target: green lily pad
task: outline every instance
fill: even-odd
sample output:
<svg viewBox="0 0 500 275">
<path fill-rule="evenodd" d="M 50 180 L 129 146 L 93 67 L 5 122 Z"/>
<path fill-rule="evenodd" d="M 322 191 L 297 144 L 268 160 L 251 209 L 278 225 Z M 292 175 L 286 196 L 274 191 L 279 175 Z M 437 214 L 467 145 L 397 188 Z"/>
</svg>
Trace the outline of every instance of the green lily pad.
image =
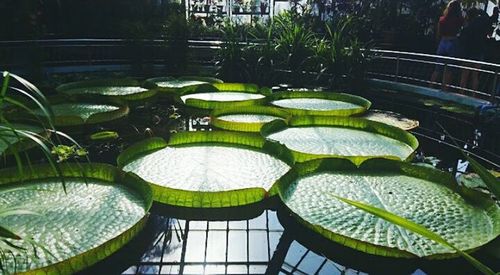
<svg viewBox="0 0 500 275">
<path fill-rule="evenodd" d="M 240 107 L 257 105 L 261 105 L 265 103 L 266 99 L 264 95 L 259 94 L 255 93 L 237 92 L 209 92 L 205 93 L 199 93 L 187 94 L 180 97 L 180 101 L 186 105 L 190 107 L 201 109 L 206 109 L 210 110 L 215 109 L 222 109 L 232 107 Z"/>
<path fill-rule="evenodd" d="M 59 98 L 53 102 L 51 106 L 54 114 L 54 122 L 55 126 L 62 127 L 102 123 L 112 121 L 126 116 L 129 112 L 129 107 L 120 102 L 112 100 L 90 100 L 86 99 L 76 100 L 70 100 Z M 41 111 L 36 112 L 39 115 L 44 116 Z M 69 103 L 63 103 L 69 101 Z"/>
<path fill-rule="evenodd" d="M 289 170 L 293 160 L 289 151 L 277 144 L 267 143 L 260 136 L 241 133 L 229 132 L 192 132 L 175 134 L 168 144 L 161 139 L 151 139 L 135 145 L 128 149 L 119 156 L 118 163 L 122 169 L 136 174 L 152 184 L 155 200 L 170 205 L 200 208 L 215 208 L 246 205 L 263 200 L 275 181 Z"/>
<path fill-rule="evenodd" d="M 152 202 L 151 197 L 151 190 L 145 182 L 131 175 L 126 174 L 109 165 L 93 163 L 87 164 L 64 166 L 62 171 L 65 178 L 66 194 L 60 179 L 49 166 L 34 166 L 31 175 L 26 174 L 21 177 L 13 170 L 0 170 L 0 204 L 2 208 L 20 207 L 36 213 L 36 215 L 16 215 L 0 217 L 0 223 L 27 239 L 32 239 L 39 247 L 30 245 L 24 240 L 12 240 L 13 244 L 27 248 L 24 255 L 19 255 L 15 264 L 12 255 L 4 255 L 2 262 L 3 268 L 12 272 L 25 272 L 31 274 L 71 274 L 87 267 L 101 260 L 115 252 L 135 236 L 143 227 Z M 24 257 L 29 260 L 20 260 Z"/>
<path fill-rule="evenodd" d="M 185 76 L 177 78 L 169 77 L 161 77 L 153 78 L 146 80 L 146 86 L 154 88 L 159 90 L 167 94 L 171 93 L 176 94 L 181 94 L 194 91 L 201 88 L 205 87 L 209 87 L 209 89 L 213 89 L 210 84 L 217 83 L 222 83 L 223 81 L 219 79 L 208 77 Z"/>
<path fill-rule="evenodd" d="M 253 94 L 241 92 L 212 92 L 208 93 L 198 93 L 181 96 L 181 98 L 185 104 L 188 99 L 195 99 L 207 101 L 225 102 L 238 101 L 243 101 L 261 99 L 266 97 L 263 95 L 257 94 Z"/>
<path fill-rule="evenodd" d="M 335 116 L 348 116 L 363 113 L 370 108 L 371 104 L 368 100 L 357 96 L 340 93 L 314 92 L 305 91 L 293 91 L 289 92 L 282 92 L 273 94 L 271 104 L 278 107 L 284 108 L 294 115 L 312 115 Z"/>
<path fill-rule="evenodd" d="M 188 76 L 184 77 L 175 78 L 169 77 L 164 77 L 152 78 L 145 81 L 151 83 L 152 83 L 159 88 L 166 89 L 181 90 L 188 87 L 211 83 L 221 83 L 223 81 L 215 78 L 207 77 L 197 77 L 195 76 L 191 77 Z"/>
<path fill-rule="evenodd" d="M 150 90 L 140 86 L 138 81 L 131 79 L 105 79 L 101 80 L 96 80 L 76 82 L 61 85 L 57 89 L 57 91 L 68 96 L 97 95 L 107 97 L 120 99 L 133 102 L 146 100 L 156 95 L 157 91 L 155 90 Z"/>
<path fill-rule="evenodd" d="M 279 142 L 292 150 L 297 161 L 304 161 L 317 158 L 332 157 L 347 158 L 358 164 L 367 159 L 380 157 L 403 160 L 410 159 L 414 151 L 418 146 L 418 141 L 414 136 L 398 128 L 381 123 L 357 118 L 327 117 L 294 117 L 287 124 L 282 121 L 274 121 L 264 126 L 260 132 L 268 139 Z"/>
<path fill-rule="evenodd" d="M 214 110 L 211 115 L 211 123 L 215 126 L 222 129 L 247 132 L 259 132 L 263 125 L 274 120 L 288 120 L 291 116 L 289 113 L 278 108 L 259 106 L 250 106 L 248 107 L 230 108 L 226 109 Z"/>
<path fill-rule="evenodd" d="M 30 148 L 36 145 L 35 142 L 32 142 L 28 139 L 24 137 L 20 134 L 16 135 L 12 130 L 11 126 L 17 130 L 27 131 L 39 135 L 44 135 L 46 131 L 42 128 L 35 126 L 28 125 L 24 124 L 15 123 L 8 126 L 9 125 L 0 124 L 0 156 L 3 155 L 10 146 L 16 146 L 18 151 L 21 150 L 25 150 Z"/>
<path fill-rule="evenodd" d="M 365 114 L 360 118 L 362 118 L 383 123 L 400 128 L 401 129 L 408 131 L 419 127 L 419 121 L 411 119 L 405 117 L 400 114 L 389 111 L 375 110 L 371 110 Z"/>
<path fill-rule="evenodd" d="M 440 171 L 391 160 L 375 159 L 366 161 L 359 168 L 345 160 L 333 159 L 323 159 L 299 164 L 279 181 L 276 189 L 286 206 L 295 214 L 297 219 L 311 229 L 334 241 L 355 249 L 371 254 L 395 257 L 417 257 L 440 258 L 456 257 L 455 251 L 368 213 L 335 199 L 336 196 L 364 203 L 390 212 L 419 224 L 439 235 L 463 251 L 474 250 L 497 238 L 500 233 L 500 209 L 492 200 L 477 196 L 479 200 L 488 200 L 484 207 L 473 205 L 460 194 L 451 175 Z"/>
</svg>

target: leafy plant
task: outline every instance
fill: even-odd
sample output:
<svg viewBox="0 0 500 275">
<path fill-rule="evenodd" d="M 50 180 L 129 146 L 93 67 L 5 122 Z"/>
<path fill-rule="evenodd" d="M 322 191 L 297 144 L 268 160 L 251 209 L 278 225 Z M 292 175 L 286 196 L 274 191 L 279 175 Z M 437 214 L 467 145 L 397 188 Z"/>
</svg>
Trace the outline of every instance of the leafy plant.
<svg viewBox="0 0 500 275">
<path fill-rule="evenodd" d="M 328 84 L 331 88 L 345 79 L 351 80 L 356 79 L 360 79 L 363 75 L 367 59 L 365 55 L 369 52 L 366 48 L 366 44 L 361 42 L 357 37 L 352 35 L 352 31 L 356 22 L 354 17 L 344 17 L 336 22 L 325 25 L 326 30 L 326 34 L 322 39 L 318 40 L 315 48 L 315 57 L 314 61 L 317 67 L 315 69 L 318 73 L 317 80 L 327 74 Z"/>
<path fill-rule="evenodd" d="M 245 46 L 243 42 L 241 42 L 240 36 L 236 24 L 230 21 L 226 21 L 222 29 L 223 41 L 221 48 L 218 53 L 218 60 L 217 64 L 219 68 L 215 74 L 226 81 L 235 82 L 241 82 L 248 79 L 248 75 L 246 59 L 244 55 L 244 50 Z"/>
<path fill-rule="evenodd" d="M 275 46 L 279 60 L 278 66 L 283 69 L 288 70 L 291 72 L 289 80 L 298 84 L 298 81 L 303 81 L 303 71 L 307 69 L 307 66 L 311 59 L 314 53 L 313 48 L 316 36 L 312 30 L 304 24 L 299 24 L 295 21 L 292 13 L 284 13 L 284 14 L 275 18 L 275 22 L 277 30 L 277 36 L 275 40 Z"/>
</svg>

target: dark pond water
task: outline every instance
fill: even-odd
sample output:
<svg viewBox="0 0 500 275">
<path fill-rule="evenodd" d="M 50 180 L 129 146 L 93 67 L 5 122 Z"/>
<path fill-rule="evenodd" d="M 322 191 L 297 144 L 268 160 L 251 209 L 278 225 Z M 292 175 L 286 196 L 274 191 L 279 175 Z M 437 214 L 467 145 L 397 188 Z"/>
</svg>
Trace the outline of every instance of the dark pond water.
<svg viewBox="0 0 500 275">
<path fill-rule="evenodd" d="M 269 200 L 262 203 L 232 210 L 191 210 L 154 205 L 146 229 L 137 236 L 130 244 L 108 259 L 85 271 L 81 274 L 360 274 L 364 273 L 385 274 L 473 274 L 477 272 L 461 259 L 442 261 L 422 261 L 398 260 L 366 255 L 333 243 L 299 225 L 281 205 L 278 201 Z M 90 152 L 92 161 L 115 163 L 116 156 L 129 145 L 148 136 L 161 136 L 168 138 L 171 132 L 210 130 L 206 116 L 189 117 L 184 110 L 175 109 L 171 102 L 157 102 L 148 106 L 136 108 L 126 120 L 99 127 L 91 127 L 83 129 L 84 133 L 100 130 L 115 130 L 121 135 L 120 139 L 108 142 L 90 142 L 83 133 L 79 138 Z M 439 168 L 452 170 L 460 156 L 459 152 L 446 144 L 452 142 L 438 133 L 434 124 L 437 118 L 462 140 L 469 140 L 471 144 L 478 142 L 490 142 L 474 136 L 475 125 L 470 123 L 465 126 L 458 126 L 463 122 L 429 112 L 424 112 L 414 106 L 401 106 L 380 99 L 374 107 L 395 111 L 420 120 L 422 127 L 415 132 L 421 143 L 420 152 L 427 156 L 436 156 L 441 160 Z M 497 161 L 496 149 L 491 147 L 473 149 L 480 155 L 487 155 L 493 162 Z M 476 255 L 483 261 L 491 266 L 499 265 L 480 252 Z"/>
</svg>

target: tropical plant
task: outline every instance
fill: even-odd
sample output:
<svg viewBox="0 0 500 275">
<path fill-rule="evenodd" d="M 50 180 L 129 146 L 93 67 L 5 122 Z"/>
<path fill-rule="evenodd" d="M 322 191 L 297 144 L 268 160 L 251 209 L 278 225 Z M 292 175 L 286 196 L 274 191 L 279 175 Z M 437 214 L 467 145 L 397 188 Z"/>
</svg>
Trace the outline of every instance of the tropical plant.
<svg viewBox="0 0 500 275">
<path fill-rule="evenodd" d="M 167 41 L 166 48 L 167 74 L 182 74 L 186 71 L 190 53 L 189 50 L 188 40 L 190 36 L 190 29 L 184 13 L 184 8 L 179 7 L 178 9 L 171 12 L 165 25 L 165 30 Z"/>
<path fill-rule="evenodd" d="M 244 54 L 245 43 L 241 42 L 240 36 L 236 24 L 230 21 L 226 21 L 222 29 L 223 41 L 221 48 L 218 53 L 218 62 L 215 64 L 219 66 L 217 70 L 216 75 L 226 81 L 235 82 L 242 82 L 248 79 L 247 63 Z"/>
<path fill-rule="evenodd" d="M 367 61 L 367 55 L 370 51 L 366 48 L 367 44 L 361 42 L 357 37 L 352 35 L 352 31 L 357 23 L 355 17 L 345 17 L 333 23 L 325 25 L 326 33 L 324 37 L 318 40 L 314 48 L 315 52 L 314 64 L 317 66 L 315 70 L 318 74 L 317 78 L 318 80 L 325 75 L 328 80 L 328 86 L 332 87 L 344 83 L 346 79 L 350 82 L 356 79 L 360 79 L 363 75 Z"/>
<path fill-rule="evenodd" d="M 277 61 L 277 66 L 282 69 L 290 71 L 290 75 L 289 80 L 294 84 L 298 84 L 299 82 L 303 82 L 303 72 L 307 69 L 313 55 L 314 54 L 313 47 L 316 37 L 313 31 L 309 27 L 294 20 L 294 14 L 289 12 L 275 18 L 275 26 L 277 31 L 275 42 L 276 54 L 279 59 Z"/>
<path fill-rule="evenodd" d="M 247 46 L 244 51 L 245 60 L 247 63 L 249 81 L 261 85 L 273 85 L 276 78 L 275 66 L 276 54 L 276 48 L 274 42 L 274 25 L 272 22 L 269 26 L 265 26 L 257 23 L 255 28 L 251 30 L 250 35 L 256 40 L 263 38 L 265 39 L 260 43 L 252 43 Z"/>
</svg>

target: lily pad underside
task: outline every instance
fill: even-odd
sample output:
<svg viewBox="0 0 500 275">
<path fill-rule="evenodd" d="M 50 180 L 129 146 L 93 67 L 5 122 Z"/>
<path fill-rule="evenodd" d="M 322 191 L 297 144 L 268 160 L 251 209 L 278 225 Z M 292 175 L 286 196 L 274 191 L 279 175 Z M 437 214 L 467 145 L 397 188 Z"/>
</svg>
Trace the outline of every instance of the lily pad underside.
<svg viewBox="0 0 500 275">
<path fill-rule="evenodd" d="M 287 124 L 282 121 L 276 121 L 269 123 L 262 128 L 261 134 L 270 140 L 276 141 L 288 147 L 294 154 L 296 160 L 300 162 L 313 159 L 329 157 L 336 157 L 349 159 L 358 164 L 367 159 L 379 157 L 402 160 L 409 160 L 418 146 L 418 140 L 412 135 L 398 128 L 381 123 L 358 118 L 324 117 L 293 117 Z"/>
<path fill-rule="evenodd" d="M 214 110 L 211 115 L 211 123 L 216 127 L 227 130 L 249 132 L 259 132 L 263 125 L 274 120 L 288 120 L 291 116 L 289 113 L 278 108 L 262 106 L 251 106 L 247 107 L 221 109 Z"/>
<path fill-rule="evenodd" d="M 155 200 L 169 205 L 199 208 L 216 208 L 247 205 L 263 200 L 275 181 L 289 170 L 293 161 L 290 152 L 280 145 L 269 143 L 257 135 L 229 132 L 192 132 L 173 135 L 168 145 L 163 139 L 151 139 L 134 145 L 121 154 L 118 160 L 118 165 L 125 171 L 133 172 L 145 180 L 151 183 Z"/>
<path fill-rule="evenodd" d="M 369 101 L 361 97 L 348 94 L 340 93 L 290 91 L 292 92 L 282 92 L 272 95 L 272 100 L 270 104 L 285 109 L 294 115 L 344 116 L 349 116 L 366 112 L 370 108 L 371 104 Z"/>
<path fill-rule="evenodd" d="M 361 202 L 390 212 L 419 224 L 436 233 L 463 251 L 475 250 L 498 237 L 500 233 L 500 209 L 492 200 L 482 197 L 477 200 L 489 200 L 481 207 L 471 204 L 460 195 L 450 175 L 436 170 L 390 160 L 377 159 L 369 160 L 357 168 L 346 160 L 332 159 L 323 159 L 299 164 L 279 181 L 277 187 L 278 193 L 283 201 L 301 223 L 331 240 L 360 251 L 381 256 L 443 258 L 456 257 L 455 251 L 451 249 L 338 200 L 334 196 Z"/>
<path fill-rule="evenodd" d="M 115 252 L 129 241 L 143 228 L 151 203 L 151 189 L 145 182 L 132 175 L 128 175 L 109 165 L 93 163 L 69 166 L 63 165 L 63 171 L 67 191 L 65 194 L 60 177 L 57 177 L 49 166 L 35 166 L 32 175 L 21 178 L 16 174 L 16 170 L 0 170 L 0 204 L 2 209 L 19 208 L 31 211 L 37 214 L 4 216 L 0 217 L 0 223 L 25 238 L 32 239 L 37 245 L 33 246 L 24 240 L 13 240 L 13 244 L 26 248 L 25 254 L 18 255 L 15 267 L 13 257 L 9 255 L 1 262 L 9 272 L 24 272 L 28 274 L 71 274 L 87 267 L 101 260 Z M 82 177 L 82 169 L 86 177 Z"/>
</svg>

